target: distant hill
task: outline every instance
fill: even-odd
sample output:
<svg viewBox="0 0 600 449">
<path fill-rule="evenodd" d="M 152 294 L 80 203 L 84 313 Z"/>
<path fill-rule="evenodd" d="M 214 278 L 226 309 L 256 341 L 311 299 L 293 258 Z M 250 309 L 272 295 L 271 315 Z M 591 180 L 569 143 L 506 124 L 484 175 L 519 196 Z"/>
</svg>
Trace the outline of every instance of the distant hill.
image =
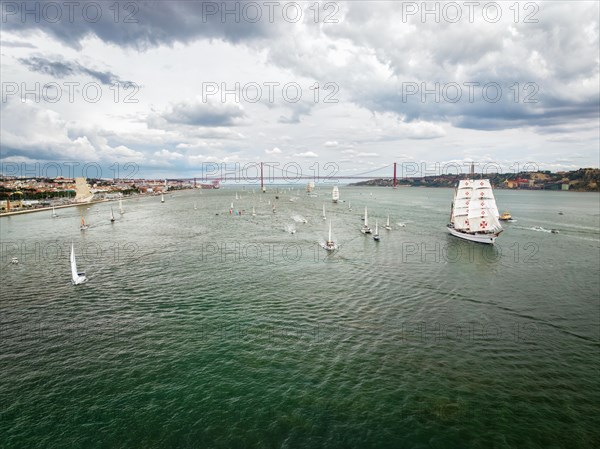
<svg viewBox="0 0 600 449">
<path fill-rule="evenodd" d="M 486 174 L 485 178 L 489 179 L 494 188 L 542 190 L 600 191 L 600 169 L 594 168 L 582 168 L 575 171 L 553 173 L 548 171 L 493 174 Z M 460 179 L 466 179 L 465 175 L 451 175 L 439 175 L 420 177 L 413 177 L 397 178 L 397 184 L 401 187 L 443 187 L 454 188 Z M 352 186 L 366 186 L 391 187 L 393 183 L 393 178 L 379 178 L 350 184 Z M 475 174 L 475 179 L 482 176 Z"/>
</svg>

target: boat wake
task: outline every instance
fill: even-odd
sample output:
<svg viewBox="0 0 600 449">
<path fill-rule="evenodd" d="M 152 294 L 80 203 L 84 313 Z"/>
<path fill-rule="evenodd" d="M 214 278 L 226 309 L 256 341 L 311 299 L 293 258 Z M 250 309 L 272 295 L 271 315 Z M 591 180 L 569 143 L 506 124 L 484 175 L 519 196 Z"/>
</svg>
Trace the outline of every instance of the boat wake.
<svg viewBox="0 0 600 449">
<path fill-rule="evenodd" d="M 540 226 L 534 226 L 529 228 L 524 228 L 526 229 L 538 232 L 542 232 L 551 233 L 552 231 L 548 229 L 546 229 Z"/>
<path fill-rule="evenodd" d="M 307 223 L 307 221 L 303 216 L 299 215 L 292 215 L 291 217 L 295 222 L 300 223 Z"/>
</svg>

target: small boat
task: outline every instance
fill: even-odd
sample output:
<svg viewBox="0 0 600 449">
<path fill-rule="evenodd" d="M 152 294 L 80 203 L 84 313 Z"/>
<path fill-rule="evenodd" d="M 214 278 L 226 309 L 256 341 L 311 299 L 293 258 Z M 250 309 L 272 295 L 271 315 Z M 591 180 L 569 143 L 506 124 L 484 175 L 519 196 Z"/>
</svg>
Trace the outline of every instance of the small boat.
<svg viewBox="0 0 600 449">
<path fill-rule="evenodd" d="M 53 218 L 57 218 L 58 216 L 55 211 L 55 209 L 56 208 L 52 207 L 52 216 Z"/>
<path fill-rule="evenodd" d="M 348 203 L 348 210 L 351 211 L 352 211 L 351 204 L 350 200 Z"/>
<path fill-rule="evenodd" d="M 119 200 L 119 211 L 121 215 L 125 213 L 124 209 L 123 208 L 122 200 L 120 198 Z"/>
<path fill-rule="evenodd" d="M 327 241 L 321 246 L 326 250 L 329 251 L 333 251 L 337 249 L 337 245 L 335 243 L 332 238 L 332 223 L 330 218 L 329 225 L 329 230 L 328 237 Z"/>
<path fill-rule="evenodd" d="M 456 189 L 451 207 L 450 222 L 446 227 L 453 236 L 478 243 L 493 244 L 503 230 L 499 220 L 499 214 L 489 179 L 476 180 L 472 179 L 460 180 Z"/>
<path fill-rule="evenodd" d="M 325 206 L 323 203 L 322 218 L 324 220 L 326 220 L 325 210 Z"/>
<path fill-rule="evenodd" d="M 81 217 L 81 221 L 80 230 L 83 231 L 88 229 L 89 227 L 85 222 L 83 215 Z"/>
<path fill-rule="evenodd" d="M 380 237 L 378 231 L 378 223 L 376 219 L 376 222 L 375 231 L 373 235 L 373 239 L 376 241 L 379 241 L 380 239 Z"/>
<path fill-rule="evenodd" d="M 77 285 L 82 284 L 88 280 L 86 276 L 85 277 L 85 272 L 78 272 L 76 264 L 76 261 L 74 249 L 74 245 L 72 242 L 72 247 L 70 256 L 70 260 L 72 279 L 72 284 Z"/>
<path fill-rule="evenodd" d="M 16 257 L 12 257 L 11 262 L 13 264 L 18 264 L 19 262 L 18 258 Z"/>
<path fill-rule="evenodd" d="M 252 212 L 252 216 L 254 217 L 256 216 L 255 207 L 253 206 Z"/>
<path fill-rule="evenodd" d="M 512 215 L 508 211 L 504 211 L 499 217 L 499 220 L 506 221 L 508 221 L 512 219 Z"/>
<path fill-rule="evenodd" d="M 334 203 L 338 203 L 340 195 L 339 194 L 339 190 L 337 186 L 335 186 L 333 187 L 332 196 L 332 202 Z"/>
<path fill-rule="evenodd" d="M 164 203 L 165 202 L 164 195 L 165 194 L 161 194 L 161 203 Z"/>
<path fill-rule="evenodd" d="M 551 229 L 551 230 L 550 232 L 554 234 L 558 234 L 559 232 L 559 230 L 557 229 Z"/>
<path fill-rule="evenodd" d="M 368 220 L 367 207 L 365 207 L 364 219 L 364 223 L 361 229 L 361 232 L 364 234 L 371 234 L 372 232 L 368 225 Z"/>
<path fill-rule="evenodd" d="M 236 192 L 235 196 L 235 200 L 239 200 L 238 193 Z"/>
<path fill-rule="evenodd" d="M 557 213 L 559 214 L 557 215 L 564 215 L 562 211 L 561 211 Z"/>
<path fill-rule="evenodd" d="M 387 230 L 392 230 L 390 223 L 390 218 L 388 213 L 386 225 L 383 227 Z"/>
<path fill-rule="evenodd" d="M 197 206 L 195 202 L 194 205 L 194 210 L 197 210 Z"/>
<path fill-rule="evenodd" d="M 113 213 L 113 209 L 111 206 L 111 212 L 110 221 L 113 222 L 115 221 L 114 212 Z"/>
</svg>

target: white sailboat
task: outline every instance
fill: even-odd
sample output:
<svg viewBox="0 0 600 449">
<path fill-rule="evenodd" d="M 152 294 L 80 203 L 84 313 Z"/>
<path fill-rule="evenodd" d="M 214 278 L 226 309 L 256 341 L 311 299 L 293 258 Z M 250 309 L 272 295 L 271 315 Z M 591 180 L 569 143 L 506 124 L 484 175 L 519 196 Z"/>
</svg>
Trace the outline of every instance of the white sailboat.
<svg viewBox="0 0 600 449">
<path fill-rule="evenodd" d="M 252 214 L 253 217 L 256 216 L 255 208 L 253 205 Z"/>
<path fill-rule="evenodd" d="M 323 203 L 322 218 L 324 220 L 326 220 L 325 210 L 325 206 Z"/>
<path fill-rule="evenodd" d="M 375 231 L 373 235 L 373 239 L 376 241 L 379 241 L 380 239 L 380 237 L 378 231 L 378 222 L 376 219 L 376 222 Z"/>
<path fill-rule="evenodd" d="M 80 230 L 83 231 L 88 229 L 89 227 L 85 222 L 83 215 L 81 217 L 81 221 Z"/>
<path fill-rule="evenodd" d="M 367 207 L 365 207 L 364 219 L 364 223 L 361 229 L 361 232 L 364 234 L 368 234 L 372 233 L 372 231 L 368 226 L 368 220 Z"/>
<path fill-rule="evenodd" d="M 334 203 L 338 203 L 340 197 L 339 192 L 339 190 L 337 186 L 335 186 L 333 187 L 332 196 L 332 202 Z"/>
<path fill-rule="evenodd" d="M 238 200 L 239 199 L 237 191 L 235 195 L 235 200 Z"/>
<path fill-rule="evenodd" d="M 350 200 L 348 203 L 348 210 L 351 211 L 352 211 L 351 204 Z"/>
<path fill-rule="evenodd" d="M 161 203 L 164 203 L 165 201 L 164 196 L 165 195 L 161 193 Z"/>
<path fill-rule="evenodd" d="M 122 200 L 120 198 L 119 200 L 119 210 L 120 214 L 124 214 L 125 212 L 123 208 Z"/>
<path fill-rule="evenodd" d="M 332 223 L 330 218 L 329 225 L 329 229 L 328 238 L 326 242 L 322 245 L 325 250 L 329 251 L 333 251 L 337 249 L 337 245 L 335 243 L 332 238 Z"/>
<path fill-rule="evenodd" d="M 392 230 L 390 223 L 390 218 L 388 213 L 386 225 L 383 227 L 387 230 Z"/>
<path fill-rule="evenodd" d="M 52 216 L 53 218 L 57 218 L 58 216 L 55 211 L 54 205 L 52 208 Z"/>
<path fill-rule="evenodd" d="M 112 222 L 116 221 L 115 220 L 113 209 L 111 206 L 111 210 L 110 221 Z"/>
<path fill-rule="evenodd" d="M 84 283 L 89 279 L 85 276 L 85 272 L 78 272 L 77 268 L 76 263 L 74 248 L 74 244 L 72 242 L 72 247 L 70 256 L 70 260 L 72 280 L 72 285 L 78 285 Z"/>
<path fill-rule="evenodd" d="M 451 210 L 450 222 L 447 226 L 448 231 L 454 236 L 471 241 L 488 244 L 494 244 L 496 239 L 503 230 L 498 219 L 499 214 L 489 179 L 475 180 L 474 179 L 460 180 L 455 192 Z"/>
<path fill-rule="evenodd" d="M 198 204 L 194 203 L 194 210 L 197 210 L 197 205 Z"/>
</svg>

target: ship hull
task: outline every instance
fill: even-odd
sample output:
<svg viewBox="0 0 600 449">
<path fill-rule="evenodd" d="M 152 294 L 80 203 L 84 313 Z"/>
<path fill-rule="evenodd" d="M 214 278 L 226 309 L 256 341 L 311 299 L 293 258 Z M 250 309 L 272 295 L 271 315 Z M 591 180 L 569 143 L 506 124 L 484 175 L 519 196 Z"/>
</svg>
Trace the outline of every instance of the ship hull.
<svg viewBox="0 0 600 449">
<path fill-rule="evenodd" d="M 494 245 L 495 241 L 499 234 L 472 234 L 461 232 L 449 226 L 447 228 L 450 234 L 456 237 L 466 240 L 484 244 L 489 244 Z"/>
</svg>

